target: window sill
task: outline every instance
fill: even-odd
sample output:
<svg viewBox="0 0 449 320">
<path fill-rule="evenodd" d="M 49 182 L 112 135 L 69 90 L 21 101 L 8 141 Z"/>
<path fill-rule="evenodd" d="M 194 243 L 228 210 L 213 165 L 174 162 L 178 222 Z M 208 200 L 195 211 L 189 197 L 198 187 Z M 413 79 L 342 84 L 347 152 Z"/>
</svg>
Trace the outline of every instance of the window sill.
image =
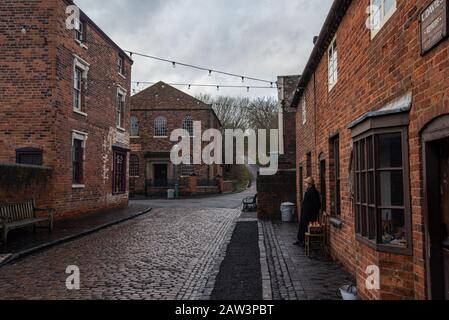
<svg viewBox="0 0 449 320">
<path fill-rule="evenodd" d="M 332 226 L 337 229 L 342 229 L 343 227 L 343 222 L 340 218 L 336 217 L 330 217 L 329 221 Z"/>
<path fill-rule="evenodd" d="M 86 186 L 83 184 L 73 184 L 72 187 L 72 189 L 85 189 Z"/>
<path fill-rule="evenodd" d="M 88 46 L 87 46 L 79 40 L 75 39 L 75 42 L 82 48 L 86 50 L 88 50 Z"/>
<path fill-rule="evenodd" d="M 120 133 L 125 133 L 126 131 L 124 128 L 120 127 L 116 127 L 117 131 L 122 132 Z"/>
<path fill-rule="evenodd" d="M 397 7 L 394 8 L 394 9 L 390 11 L 390 13 L 386 16 L 384 18 L 379 28 L 373 29 L 371 31 L 371 41 L 374 40 L 374 39 L 380 32 L 389 21 L 395 13 L 397 11 Z"/>
<path fill-rule="evenodd" d="M 126 80 L 127 79 L 126 75 L 121 74 L 123 73 L 118 72 L 118 75 L 121 77 Z"/>
<path fill-rule="evenodd" d="M 89 116 L 87 114 L 87 113 L 74 109 L 74 111 L 73 109 L 74 113 L 81 115 L 85 117 Z"/>
<path fill-rule="evenodd" d="M 332 91 L 335 87 L 337 83 L 338 82 L 333 83 L 335 84 L 329 85 L 328 90 L 329 93 L 332 92 Z"/>
<path fill-rule="evenodd" d="M 401 247 L 396 247 L 382 244 L 378 244 L 361 236 L 358 234 L 356 234 L 356 241 L 378 252 L 393 254 L 405 256 L 411 256 L 413 255 L 413 251 L 411 247 L 407 248 Z"/>
<path fill-rule="evenodd" d="M 166 136 L 155 136 L 152 138 L 157 139 L 167 139 L 170 137 Z"/>
</svg>

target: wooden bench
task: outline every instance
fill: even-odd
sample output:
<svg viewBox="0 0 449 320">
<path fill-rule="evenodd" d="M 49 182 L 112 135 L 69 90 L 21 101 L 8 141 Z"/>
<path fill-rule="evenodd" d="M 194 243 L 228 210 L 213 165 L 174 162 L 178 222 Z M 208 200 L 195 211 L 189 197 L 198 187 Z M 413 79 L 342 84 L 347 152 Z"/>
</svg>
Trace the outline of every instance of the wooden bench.
<svg viewBox="0 0 449 320">
<path fill-rule="evenodd" d="M 29 226 L 33 226 L 33 233 L 39 225 L 43 223 L 47 223 L 47 227 L 51 233 L 53 229 L 53 221 L 54 209 L 44 209 L 36 208 L 33 200 L 29 200 L 21 203 L 8 203 L 0 204 L 0 230 L 2 230 L 2 240 L 5 245 L 7 241 L 8 232 L 15 229 L 23 228 Z M 46 217 L 42 217 L 38 216 L 38 212 L 45 212 L 49 215 Z"/>
<path fill-rule="evenodd" d="M 243 198 L 243 211 L 246 212 L 250 211 L 251 210 L 256 211 L 257 209 L 257 194 L 254 196 L 245 198 L 244 200 Z"/>
</svg>

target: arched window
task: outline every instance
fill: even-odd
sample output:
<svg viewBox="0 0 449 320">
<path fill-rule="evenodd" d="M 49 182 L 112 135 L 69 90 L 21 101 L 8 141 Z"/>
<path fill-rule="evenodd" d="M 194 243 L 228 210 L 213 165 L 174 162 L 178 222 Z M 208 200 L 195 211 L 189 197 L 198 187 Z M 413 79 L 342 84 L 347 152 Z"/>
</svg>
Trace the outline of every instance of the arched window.
<svg viewBox="0 0 449 320">
<path fill-rule="evenodd" d="M 133 177 L 138 177 L 139 175 L 139 159 L 138 155 L 131 155 L 130 158 L 130 176 Z"/>
<path fill-rule="evenodd" d="M 192 138 L 193 134 L 193 118 L 190 116 L 188 116 L 184 118 L 183 123 L 183 129 L 187 131 Z"/>
<path fill-rule="evenodd" d="M 166 137 L 167 135 L 167 119 L 164 117 L 157 117 L 155 120 L 155 136 L 158 137 Z"/>
<path fill-rule="evenodd" d="M 137 118 L 135 117 L 131 117 L 131 136 L 136 137 L 140 136 L 139 135 L 139 123 Z"/>
</svg>

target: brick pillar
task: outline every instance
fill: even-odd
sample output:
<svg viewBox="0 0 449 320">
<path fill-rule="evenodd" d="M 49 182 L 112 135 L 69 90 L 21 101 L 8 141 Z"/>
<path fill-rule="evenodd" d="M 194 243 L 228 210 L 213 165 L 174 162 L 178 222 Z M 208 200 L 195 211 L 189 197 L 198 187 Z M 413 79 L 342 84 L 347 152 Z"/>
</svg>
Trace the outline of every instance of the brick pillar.
<svg viewBox="0 0 449 320">
<path fill-rule="evenodd" d="M 220 176 L 218 176 L 217 179 L 217 185 L 219 189 L 220 194 L 221 193 L 224 193 L 225 189 L 224 191 L 224 178 Z"/>
<path fill-rule="evenodd" d="M 198 177 L 196 176 L 190 176 L 188 179 L 189 191 L 192 195 L 193 194 L 197 193 L 198 179 Z"/>
</svg>

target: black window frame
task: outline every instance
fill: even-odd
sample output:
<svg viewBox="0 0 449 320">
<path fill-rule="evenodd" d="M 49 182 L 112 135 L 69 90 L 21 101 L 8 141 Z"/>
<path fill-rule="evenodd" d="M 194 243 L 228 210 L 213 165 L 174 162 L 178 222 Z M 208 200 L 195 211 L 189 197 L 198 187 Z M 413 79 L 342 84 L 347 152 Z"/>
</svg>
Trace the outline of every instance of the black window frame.
<svg viewBox="0 0 449 320">
<path fill-rule="evenodd" d="M 26 165 L 43 166 L 43 150 L 38 148 L 22 148 L 16 150 L 16 163 Z"/>
<path fill-rule="evenodd" d="M 84 164 L 85 144 L 85 140 L 74 138 L 72 146 L 72 185 L 84 185 Z"/>
<path fill-rule="evenodd" d="M 412 255 L 413 246 L 412 239 L 412 229 L 411 196 L 410 192 L 408 130 L 408 126 L 396 126 L 398 127 L 380 128 L 373 128 L 353 138 L 354 146 L 353 178 L 354 190 L 354 213 L 356 239 L 378 251 L 383 252 L 407 255 Z M 382 210 L 402 210 L 404 214 L 404 229 L 407 245 L 403 247 L 384 243 L 382 236 Z M 403 183 L 402 187 L 403 197 L 403 206 L 392 205 L 386 206 L 381 204 L 379 173 L 386 171 L 390 172 L 401 171 Z M 401 146 L 402 162 L 401 167 L 387 168 L 381 168 L 379 164 L 379 149 L 378 138 L 384 135 L 391 135 L 394 134 L 401 134 Z M 370 188 L 374 191 L 370 195 Z M 361 188 L 362 182 L 365 187 Z M 372 148 L 369 152 L 369 146 Z"/>
<path fill-rule="evenodd" d="M 116 195 L 125 194 L 127 191 L 127 152 L 120 150 L 113 150 L 113 194 Z"/>
<path fill-rule="evenodd" d="M 331 200 L 332 205 L 331 207 L 332 215 L 336 217 L 341 217 L 342 210 L 341 209 L 341 175 L 340 138 L 339 133 L 329 139 L 331 153 L 330 151 L 332 161 L 330 165 L 332 169 L 331 171 L 332 187 L 332 202 Z"/>
<path fill-rule="evenodd" d="M 327 194 L 326 173 L 327 167 L 326 163 L 326 159 L 323 153 L 322 153 L 319 158 L 319 178 L 321 198 L 322 210 L 324 212 L 326 212 L 327 208 Z"/>
<path fill-rule="evenodd" d="M 133 178 L 141 176 L 140 175 L 140 160 L 138 155 L 134 154 L 132 154 L 131 156 L 130 154 L 129 167 L 129 171 L 130 177 L 134 177 Z"/>
</svg>

